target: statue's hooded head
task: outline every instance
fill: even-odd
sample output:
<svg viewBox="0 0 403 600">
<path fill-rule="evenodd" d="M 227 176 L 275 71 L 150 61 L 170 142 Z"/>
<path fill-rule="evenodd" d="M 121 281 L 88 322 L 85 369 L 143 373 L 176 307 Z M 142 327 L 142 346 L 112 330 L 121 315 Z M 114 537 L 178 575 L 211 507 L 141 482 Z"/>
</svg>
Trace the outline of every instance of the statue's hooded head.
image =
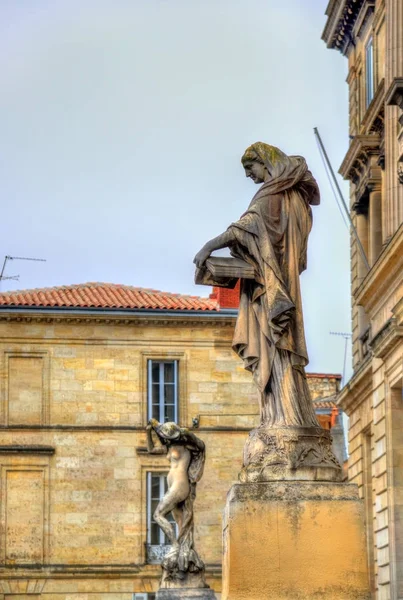
<svg viewBox="0 0 403 600">
<path fill-rule="evenodd" d="M 276 165 L 287 162 L 288 156 L 275 146 L 269 145 L 262 142 L 256 142 L 247 148 L 242 157 L 241 161 L 244 167 L 247 163 L 256 162 L 263 164 L 270 176 L 274 176 L 276 170 Z"/>
<path fill-rule="evenodd" d="M 295 186 L 300 186 L 301 190 L 309 204 L 319 204 L 320 200 L 320 195 L 316 182 L 308 168 L 305 159 L 300 156 L 288 156 L 277 147 L 261 142 L 256 142 L 247 148 L 241 159 L 244 169 L 248 164 L 255 163 L 260 163 L 269 175 L 263 179 L 267 184 L 274 188 L 272 193 L 277 193 Z"/>
<path fill-rule="evenodd" d="M 168 441 L 173 441 L 179 439 L 181 435 L 181 431 L 179 426 L 173 422 L 166 422 L 159 425 L 157 429 L 158 429 L 158 434 L 164 439 Z"/>
</svg>

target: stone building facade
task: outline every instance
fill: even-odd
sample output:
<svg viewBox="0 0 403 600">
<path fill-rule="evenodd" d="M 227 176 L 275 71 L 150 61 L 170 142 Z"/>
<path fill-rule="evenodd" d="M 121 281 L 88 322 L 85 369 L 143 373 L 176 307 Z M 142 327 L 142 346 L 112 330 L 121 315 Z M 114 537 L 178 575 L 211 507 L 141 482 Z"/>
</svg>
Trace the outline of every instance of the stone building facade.
<svg viewBox="0 0 403 600">
<path fill-rule="evenodd" d="M 153 524 L 152 511 L 165 489 L 168 464 L 165 455 L 147 454 L 145 426 L 150 417 L 177 420 L 183 426 L 194 427 L 207 446 L 207 457 L 204 475 L 198 486 L 196 505 L 196 546 L 207 567 L 207 580 L 219 595 L 221 587 L 221 516 L 227 493 L 241 468 L 243 446 L 249 430 L 259 421 L 256 394 L 249 375 L 230 347 L 236 314 L 234 299 L 221 297 L 218 289 L 210 300 L 115 285 L 89 284 L 78 286 L 0 294 L 0 477 L 0 599 L 5 600 L 34 599 L 59 600 L 152 600 L 160 575 L 159 561 L 166 547 L 162 532 Z M 336 424 L 333 399 L 339 388 L 340 375 L 312 374 L 309 379 L 316 403 L 330 396 L 330 405 L 320 406 L 323 425 L 328 428 Z"/>
<path fill-rule="evenodd" d="M 349 479 L 358 484 L 365 502 L 369 568 L 373 598 L 380 600 L 396 600 L 403 597 L 403 302 L 403 0 L 330 0 L 326 11 L 327 21 L 322 37 L 329 48 L 338 49 L 348 59 L 349 113 L 349 147 L 340 169 L 341 176 L 350 181 L 350 200 L 351 214 L 362 250 L 352 234 L 351 243 L 352 320 L 354 375 L 341 392 L 338 403 L 350 418 L 349 445 Z"/>
</svg>

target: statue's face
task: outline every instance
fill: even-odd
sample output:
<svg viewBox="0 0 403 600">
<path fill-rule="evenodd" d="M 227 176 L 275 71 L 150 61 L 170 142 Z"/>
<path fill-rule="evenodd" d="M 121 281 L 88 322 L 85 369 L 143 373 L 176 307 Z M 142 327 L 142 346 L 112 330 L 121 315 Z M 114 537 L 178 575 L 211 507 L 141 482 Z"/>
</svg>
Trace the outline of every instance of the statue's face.
<svg viewBox="0 0 403 600">
<path fill-rule="evenodd" d="M 243 166 L 244 166 L 246 176 L 252 179 L 256 184 L 261 183 L 265 181 L 266 170 L 263 164 L 256 162 L 245 162 Z"/>
</svg>

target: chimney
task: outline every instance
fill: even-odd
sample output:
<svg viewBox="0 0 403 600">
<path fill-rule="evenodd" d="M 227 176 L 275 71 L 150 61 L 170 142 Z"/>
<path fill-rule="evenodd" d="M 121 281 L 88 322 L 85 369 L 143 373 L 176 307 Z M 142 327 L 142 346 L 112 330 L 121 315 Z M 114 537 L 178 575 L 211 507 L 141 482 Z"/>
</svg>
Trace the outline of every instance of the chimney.
<svg viewBox="0 0 403 600">
<path fill-rule="evenodd" d="M 240 296 L 240 280 L 238 280 L 236 286 L 232 289 L 221 287 L 214 286 L 213 291 L 210 295 L 210 299 L 217 300 L 220 309 L 230 308 L 235 309 L 239 308 Z"/>
</svg>

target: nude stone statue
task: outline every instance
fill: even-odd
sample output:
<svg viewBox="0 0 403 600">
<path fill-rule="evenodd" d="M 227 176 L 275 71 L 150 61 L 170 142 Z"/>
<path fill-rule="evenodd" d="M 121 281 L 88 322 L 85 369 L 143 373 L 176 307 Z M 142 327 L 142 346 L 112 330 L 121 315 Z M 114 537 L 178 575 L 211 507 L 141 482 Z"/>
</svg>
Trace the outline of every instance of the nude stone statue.
<svg viewBox="0 0 403 600">
<path fill-rule="evenodd" d="M 204 579 L 204 564 L 198 555 L 194 547 L 194 524 L 193 505 L 196 495 L 196 486 L 203 474 L 205 458 L 205 447 L 204 442 L 186 428 L 182 428 L 173 422 L 161 423 L 152 418 L 146 427 L 148 452 L 152 453 L 155 448 L 152 432 L 154 432 L 161 444 L 167 448 L 167 457 L 171 466 L 167 478 L 168 490 L 157 506 L 154 515 L 154 519 L 167 536 L 171 546 L 162 563 L 163 573 L 158 597 L 162 597 L 162 588 L 204 588 L 208 598 L 210 590 Z M 177 537 L 174 527 L 167 518 L 171 512 L 178 527 Z"/>
<path fill-rule="evenodd" d="M 305 339 L 299 277 L 307 266 L 307 243 L 312 224 L 312 206 L 320 203 L 319 187 L 307 166 L 305 159 L 299 156 L 288 156 L 274 146 L 258 142 L 246 149 L 241 160 L 246 176 L 260 186 L 245 212 L 220 235 L 207 242 L 194 258 L 197 269 L 196 280 L 211 284 L 222 285 L 222 280 L 215 283 L 211 275 L 203 281 L 203 272 L 206 268 L 206 261 L 214 250 L 228 247 L 232 256 L 253 267 L 254 278 L 241 279 L 240 303 L 233 339 L 233 349 L 243 361 L 245 369 L 251 372 L 258 391 L 261 425 L 251 433 L 245 448 L 241 481 L 263 481 L 275 478 L 292 478 L 296 477 L 333 479 L 341 475 L 340 468 L 330 449 L 330 436 L 320 428 L 314 410 L 305 374 L 308 357 Z"/>
</svg>

